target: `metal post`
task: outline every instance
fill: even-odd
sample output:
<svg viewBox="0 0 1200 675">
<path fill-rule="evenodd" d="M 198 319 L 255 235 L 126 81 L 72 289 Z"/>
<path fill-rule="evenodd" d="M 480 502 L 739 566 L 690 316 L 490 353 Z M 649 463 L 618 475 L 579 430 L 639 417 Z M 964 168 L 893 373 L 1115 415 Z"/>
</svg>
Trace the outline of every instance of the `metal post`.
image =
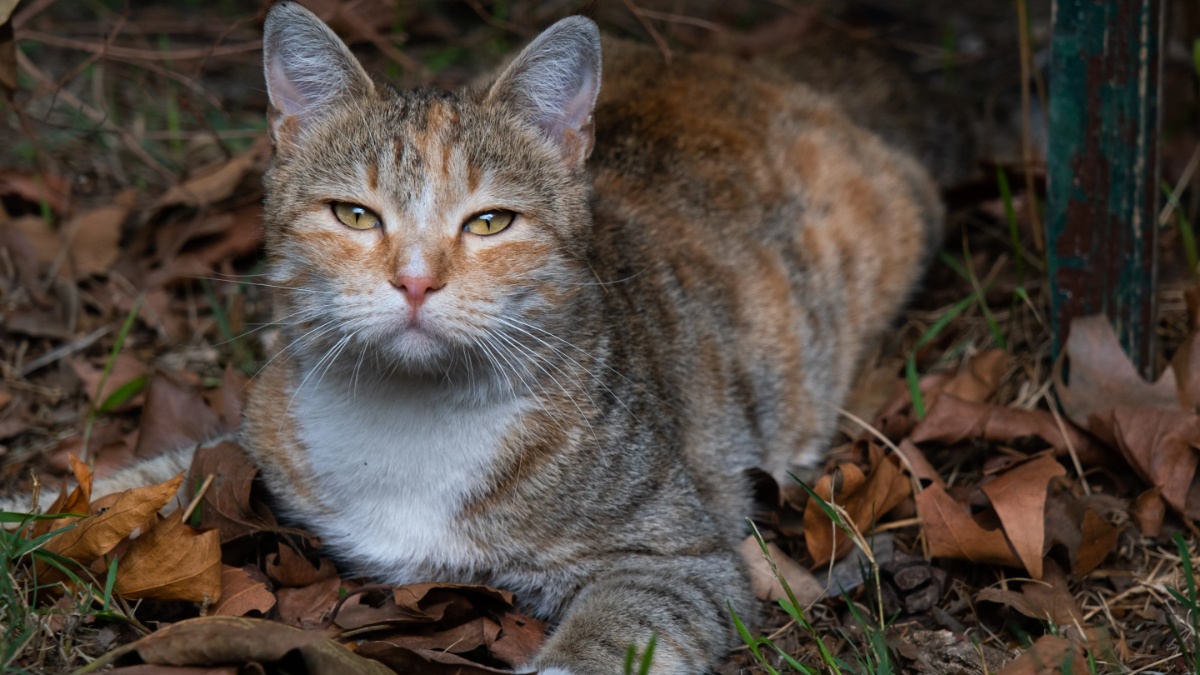
<svg viewBox="0 0 1200 675">
<path fill-rule="evenodd" d="M 1055 0 L 1050 87 L 1047 225 L 1047 246 L 1055 354 L 1064 343 L 1071 318 L 1104 312 L 1110 317 L 1126 350 L 1140 370 L 1150 376 L 1154 365 L 1156 248 L 1157 242 L 1160 68 L 1164 8 L 1162 0 Z"/>
</svg>

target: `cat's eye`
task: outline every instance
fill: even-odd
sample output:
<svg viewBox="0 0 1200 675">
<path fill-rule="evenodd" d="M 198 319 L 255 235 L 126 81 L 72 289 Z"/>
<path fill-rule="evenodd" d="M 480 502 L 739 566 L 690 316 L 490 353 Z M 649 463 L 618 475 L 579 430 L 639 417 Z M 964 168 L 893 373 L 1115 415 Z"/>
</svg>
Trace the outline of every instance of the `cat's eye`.
<svg viewBox="0 0 1200 675">
<path fill-rule="evenodd" d="M 464 225 L 464 230 L 477 235 L 490 235 L 495 234 L 505 229 L 513 222 L 516 214 L 510 211 L 496 210 L 487 212 L 471 217 Z"/>
<path fill-rule="evenodd" d="M 366 208 L 355 204 L 344 202 L 334 202 L 332 206 L 333 213 L 342 223 L 354 229 L 365 230 L 380 226 L 381 220 L 378 215 Z"/>
</svg>

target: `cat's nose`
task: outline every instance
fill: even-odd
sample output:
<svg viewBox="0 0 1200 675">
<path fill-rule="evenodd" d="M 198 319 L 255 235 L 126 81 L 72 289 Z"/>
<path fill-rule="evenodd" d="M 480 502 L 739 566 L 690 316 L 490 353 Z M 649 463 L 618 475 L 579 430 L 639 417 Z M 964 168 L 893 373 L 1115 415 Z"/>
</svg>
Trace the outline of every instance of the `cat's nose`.
<svg viewBox="0 0 1200 675">
<path fill-rule="evenodd" d="M 420 276 L 398 275 L 392 279 L 392 285 L 403 293 L 411 308 L 415 310 L 421 306 L 428 295 L 442 287 L 438 280 L 430 276 Z"/>
</svg>

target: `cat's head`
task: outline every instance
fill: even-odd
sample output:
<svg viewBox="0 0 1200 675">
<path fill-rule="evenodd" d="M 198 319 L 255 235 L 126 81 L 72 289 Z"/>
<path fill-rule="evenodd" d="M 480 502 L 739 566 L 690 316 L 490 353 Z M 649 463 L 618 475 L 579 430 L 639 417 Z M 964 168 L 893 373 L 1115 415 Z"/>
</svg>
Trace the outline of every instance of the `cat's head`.
<svg viewBox="0 0 1200 675">
<path fill-rule="evenodd" d="M 402 92 L 369 77 L 347 47 L 316 17 L 295 3 L 276 4 L 266 19 L 264 41 L 265 74 L 272 107 L 270 129 L 276 152 L 265 180 L 270 279 L 280 290 L 281 321 L 294 326 L 291 337 L 300 349 L 367 351 L 401 368 L 427 373 L 474 356 L 484 361 L 513 353 L 512 340 L 523 342 L 571 314 L 574 296 L 587 284 L 591 219 L 587 204 L 589 185 L 584 167 L 592 142 L 592 112 L 600 85 L 600 39 L 594 22 L 580 17 L 566 18 L 544 32 L 509 64 L 492 84 L 455 93 L 428 89 Z"/>
</svg>

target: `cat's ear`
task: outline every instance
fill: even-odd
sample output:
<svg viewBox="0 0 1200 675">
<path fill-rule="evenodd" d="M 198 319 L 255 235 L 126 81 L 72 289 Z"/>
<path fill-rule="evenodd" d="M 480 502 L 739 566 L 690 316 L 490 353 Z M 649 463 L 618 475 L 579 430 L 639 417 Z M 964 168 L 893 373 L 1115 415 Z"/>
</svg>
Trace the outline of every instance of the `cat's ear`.
<svg viewBox="0 0 1200 675">
<path fill-rule="evenodd" d="M 280 2 L 271 8 L 264 25 L 264 71 L 270 103 L 274 111 L 271 122 L 272 134 L 276 142 L 294 142 L 296 136 L 316 119 L 353 97 L 371 95 L 374 89 L 372 81 L 348 48 L 329 27 L 307 9 L 293 2 Z"/>
<path fill-rule="evenodd" d="M 593 142 L 592 115 L 601 82 L 601 47 L 599 31 L 595 23 L 585 17 L 574 16 L 559 21 L 541 34 L 514 59 L 488 91 L 487 100 L 511 107 L 520 115 L 539 128 L 561 150 L 564 161 L 573 165 L 580 163 L 590 154 Z"/>
</svg>

